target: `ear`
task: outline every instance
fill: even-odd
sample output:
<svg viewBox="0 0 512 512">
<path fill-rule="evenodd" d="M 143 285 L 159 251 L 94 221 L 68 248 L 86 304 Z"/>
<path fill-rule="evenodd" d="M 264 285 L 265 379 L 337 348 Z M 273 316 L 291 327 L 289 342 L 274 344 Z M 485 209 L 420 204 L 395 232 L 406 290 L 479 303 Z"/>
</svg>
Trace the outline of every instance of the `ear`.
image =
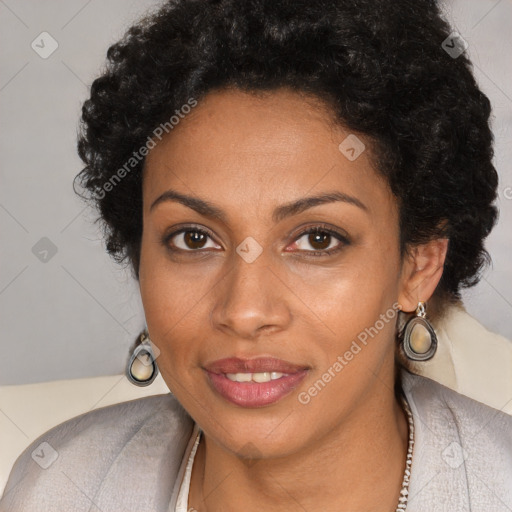
<svg viewBox="0 0 512 512">
<path fill-rule="evenodd" d="M 419 302 L 427 302 L 433 294 L 441 278 L 443 272 L 449 240 L 446 238 L 439 238 L 420 245 L 412 246 L 406 253 L 402 266 L 400 292 L 399 293 L 398 301 L 403 312 L 411 312 L 415 311 Z"/>
</svg>

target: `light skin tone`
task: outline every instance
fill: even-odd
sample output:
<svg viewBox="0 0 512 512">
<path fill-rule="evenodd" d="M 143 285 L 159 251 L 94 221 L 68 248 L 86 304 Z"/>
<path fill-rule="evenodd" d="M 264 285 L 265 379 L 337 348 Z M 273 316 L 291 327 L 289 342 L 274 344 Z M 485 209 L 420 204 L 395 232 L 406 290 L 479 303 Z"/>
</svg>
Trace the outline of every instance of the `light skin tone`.
<svg viewBox="0 0 512 512">
<path fill-rule="evenodd" d="M 415 311 L 418 301 L 429 301 L 441 276 L 448 241 L 440 239 L 411 249 L 404 257 L 400 256 L 397 201 L 385 180 L 377 174 L 370 158 L 371 143 L 359 134 L 367 149 L 354 161 L 347 160 L 337 146 L 352 132 L 332 122 L 320 101 L 283 89 L 258 97 L 234 89 L 211 92 L 147 156 L 143 178 L 143 227 L 139 282 L 150 337 L 161 352 L 157 360 L 162 376 L 175 396 L 204 432 L 193 466 L 188 506 L 201 512 L 245 510 L 249 512 L 294 510 L 321 511 L 395 511 L 405 468 L 408 431 L 406 417 L 393 392 L 396 317 L 386 325 L 307 405 L 300 402 L 297 396 L 310 388 L 349 348 L 360 332 L 371 326 L 397 302 L 405 312 Z M 252 358 L 270 356 L 310 367 L 307 376 L 296 389 L 276 403 L 258 408 L 245 408 L 228 402 L 211 388 L 202 366 L 225 357 Z M 351 199 L 325 202 L 280 219 L 272 217 L 277 207 L 314 195 L 338 192 Z M 151 206 L 168 189 L 206 201 L 224 213 L 223 220 L 199 212 L 175 200 L 162 200 Z M 248 264 L 235 249 L 249 236 L 263 248 L 260 255 Z M 341 239 L 323 232 L 323 238 L 301 233 L 318 224 L 340 233 Z M 340 248 L 337 252 L 315 256 L 311 252 Z M 185 226 L 189 232 L 161 240 Z M 211 234 L 198 239 L 197 228 Z"/>
</svg>

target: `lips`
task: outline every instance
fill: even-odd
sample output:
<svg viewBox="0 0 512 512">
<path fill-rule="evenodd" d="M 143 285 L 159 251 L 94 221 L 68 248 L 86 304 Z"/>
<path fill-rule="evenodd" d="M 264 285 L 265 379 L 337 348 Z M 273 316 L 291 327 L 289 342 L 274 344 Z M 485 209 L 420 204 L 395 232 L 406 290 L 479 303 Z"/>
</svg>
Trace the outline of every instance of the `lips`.
<svg viewBox="0 0 512 512">
<path fill-rule="evenodd" d="M 226 358 L 208 364 L 204 367 L 212 390 L 229 402 L 238 406 L 249 408 L 261 407 L 273 404 L 290 394 L 292 390 L 298 386 L 308 373 L 309 367 L 295 364 L 282 360 L 270 357 L 262 357 L 254 359 Z M 231 380 L 237 374 L 253 374 L 253 379 L 247 381 L 239 382 Z M 264 382 L 253 381 L 256 376 L 261 377 Z M 268 380 L 270 375 L 272 379 Z"/>
</svg>

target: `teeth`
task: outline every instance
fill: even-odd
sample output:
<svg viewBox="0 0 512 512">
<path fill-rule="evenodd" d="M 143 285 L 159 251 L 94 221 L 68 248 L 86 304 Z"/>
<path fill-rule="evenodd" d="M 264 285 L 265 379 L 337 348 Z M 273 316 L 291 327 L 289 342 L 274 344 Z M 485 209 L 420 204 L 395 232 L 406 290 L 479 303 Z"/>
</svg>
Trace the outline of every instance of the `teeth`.
<svg viewBox="0 0 512 512">
<path fill-rule="evenodd" d="M 232 381 L 237 382 L 251 382 L 262 383 L 272 381 L 288 375 L 284 373 L 278 372 L 263 372 L 261 373 L 229 373 L 225 376 Z"/>
<path fill-rule="evenodd" d="M 269 372 L 265 372 L 263 373 L 256 373 L 252 374 L 252 380 L 258 383 L 268 382 L 272 379 Z"/>
<path fill-rule="evenodd" d="M 239 382 L 247 382 L 251 381 L 252 377 L 252 374 L 236 373 L 238 374 L 227 374 L 228 378 L 229 378 L 234 381 Z"/>
</svg>

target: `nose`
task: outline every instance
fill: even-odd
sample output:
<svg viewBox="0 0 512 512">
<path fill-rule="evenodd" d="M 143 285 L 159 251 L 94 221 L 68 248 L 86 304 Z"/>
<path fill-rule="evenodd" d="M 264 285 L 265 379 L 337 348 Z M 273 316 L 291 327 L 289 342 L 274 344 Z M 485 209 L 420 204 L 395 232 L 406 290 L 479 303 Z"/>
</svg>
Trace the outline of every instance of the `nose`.
<svg viewBox="0 0 512 512">
<path fill-rule="evenodd" d="M 263 334 L 269 334 L 286 329 L 291 320 L 291 315 L 286 298 L 289 291 L 285 285 L 266 261 L 263 254 L 255 261 L 248 263 L 234 253 L 231 269 L 215 288 L 215 298 L 211 319 L 214 329 L 220 330 L 232 337 L 253 340 Z"/>
</svg>

